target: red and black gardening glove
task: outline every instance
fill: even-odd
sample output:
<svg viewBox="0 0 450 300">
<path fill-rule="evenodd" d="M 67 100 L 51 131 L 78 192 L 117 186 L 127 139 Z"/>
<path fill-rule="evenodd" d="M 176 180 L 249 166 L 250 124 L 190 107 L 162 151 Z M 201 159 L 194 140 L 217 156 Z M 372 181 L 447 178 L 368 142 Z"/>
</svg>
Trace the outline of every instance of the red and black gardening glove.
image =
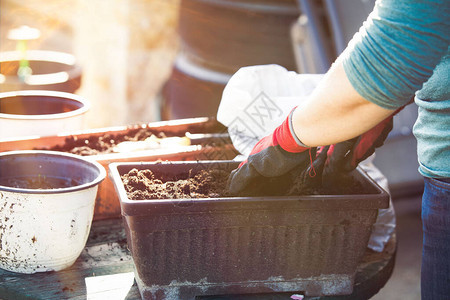
<svg viewBox="0 0 450 300">
<path fill-rule="evenodd" d="M 292 111 L 281 125 L 275 129 L 273 133 L 263 138 L 255 145 L 246 161 L 242 162 L 239 167 L 231 172 L 228 182 L 228 188 L 231 195 L 247 195 L 262 187 L 272 179 L 286 175 L 292 170 L 297 168 L 306 169 L 311 159 L 311 155 L 310 148 L 302 144 L 295 135 L 291 125 Z"/>
<path fill-rule="evenodd" d="M 405 107 L 403 106 L 398 109 L 392 114 L 374 127 L 361 135 L 352 139 L 339 143 L 330 146 L 328 150 L 328 157 L 324 171 L 324 175 L 342 173 L 348 173 L 357 167 L 359 163 L 367 158 L 374 153 L 376 148 L 381 147 L 389 134 L 393 127 L 393 117 Z"/>
</svg>

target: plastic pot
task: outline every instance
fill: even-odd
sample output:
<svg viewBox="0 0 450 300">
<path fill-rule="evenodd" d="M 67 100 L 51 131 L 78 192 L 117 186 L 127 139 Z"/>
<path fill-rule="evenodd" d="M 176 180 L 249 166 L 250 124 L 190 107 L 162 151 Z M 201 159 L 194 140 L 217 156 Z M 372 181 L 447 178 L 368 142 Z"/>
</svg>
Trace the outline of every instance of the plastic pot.
<svg viewBox="0 0 450 300">
<path fill-rule="evenodd" d="M 106 171 L 100 164 L 75 155 L 49 151 L 12 151 L 0 153 L 0 268 L 10 271 L 22 273 L 31 273 L 49 271 L 59 271 L 72 265 L 78 257 L 85 246 L 90 230 L 98 184 L 106 177 Z"/>
<path fill-rule="evenodd" d="M 17 74 L 20 62 L 21 56 L 20 52 L 16 51 L 0 52 L 0 92 L 23 90 L 51 90 L 72 93 L 80 88 L 82 72 L 81 68 L 77 63 L 74 56 L 68 53 L 51 51 L 37 50 L 30 50 L 26 52 L 29 65 L 33 73 L 24 81 L 20 80 Z"/>
<path fill-rule="evenodd" d="M 90 103 L 86 100 L 74 94 L 51 91 L 16 91 L 10 92 L 0 93 L 0 140 L 13 137 L 28 136 L 36 135 L 41 136 L 55 135 L 63 132 L 83 129 L 84 121 L 84 114 L 90 109 Z"/>
<path fill-rule="evenodd" d="M 365 252 L 373 224 L 376 220 L 378 209 L 389 207 L 389 195 L 359 168 L 352 173 L 353 179 L 364 187 L 363 193 L 348 195 L 321 195 L 182 199 L 140 200 L 129 200 L 121 176 L 133 169 L 150 170 L 160 179 L 170 177 L 182 179 L 189 175 L 194 176 L 201 169 L 220 168 L 231 171 L 240 162 L 228 161 L 211 161 L 207 162 L 126 163 L 109 164 L 110 174 L 118 194 L 127 235 L 127 240 L 135 266 L 135 277 L 143 299 L 193 299 L 197 296 L 212 295 L 283 292 L 299 292 L 309 296 L 338 295 L 351 294 L 357 265 Z"/>
</svg>

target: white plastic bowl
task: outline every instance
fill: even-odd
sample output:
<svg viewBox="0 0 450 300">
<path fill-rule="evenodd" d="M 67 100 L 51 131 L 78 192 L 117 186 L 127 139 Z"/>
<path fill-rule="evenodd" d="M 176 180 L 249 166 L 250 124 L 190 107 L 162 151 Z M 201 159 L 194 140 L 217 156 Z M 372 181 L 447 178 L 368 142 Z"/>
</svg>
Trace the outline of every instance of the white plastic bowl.
<svg viewBox="0 0 450 300">
<path fill-rule="evenodd" d="M 0 153 L 0 268 L 10 271 L 22 273 L 30 273 L 62 270 L 72 265 L 79 256 L 85 245 L 90 231 L 98 185 L 106 177 L 106 171 L 99 163 L 80 156 L 66 153 L 49 151 L 13 151 Z M 17 183 L 24 183 L 24 177 L 32 177 L 36 180 L 55 180 L 66 183 L 67 187 L 35 189 Z"/>
<path fill-rule="evenodd" d="M 20 91 L 0 93 L 0 140 L 10 138 L 39 135 L 37 136 L 43 136 L 56 135 L 63 132 L 69 132 L 84 129 L 84 115 L 90 107 L 90 103 L 86 100 L 77 95 L 63 92 L 31 90 L 29 91 Z"/>
</svg>

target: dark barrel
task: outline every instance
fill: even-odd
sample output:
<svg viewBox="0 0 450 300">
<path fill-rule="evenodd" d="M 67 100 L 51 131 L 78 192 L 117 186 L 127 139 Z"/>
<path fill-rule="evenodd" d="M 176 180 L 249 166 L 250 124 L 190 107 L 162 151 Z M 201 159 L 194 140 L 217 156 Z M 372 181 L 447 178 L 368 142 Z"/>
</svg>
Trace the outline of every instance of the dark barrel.
<svg viewBox="0 0 450 300">
<path fill-rule="evenodd" d="M 300 14 L 296 0 L 182 0 L 180 5 L 179 26 L 179 31 L 181 42 L 181 51 L 173 69 L 172 74 L 162 90 L 162 119 L 173 119 L 216 115 L 222 92 L 228 80 L 239 68 L 251 65 L 278 64 L 290 70 L 297 70 L 290 37 L 290 27 L 297 19 Z"/>
</svg>

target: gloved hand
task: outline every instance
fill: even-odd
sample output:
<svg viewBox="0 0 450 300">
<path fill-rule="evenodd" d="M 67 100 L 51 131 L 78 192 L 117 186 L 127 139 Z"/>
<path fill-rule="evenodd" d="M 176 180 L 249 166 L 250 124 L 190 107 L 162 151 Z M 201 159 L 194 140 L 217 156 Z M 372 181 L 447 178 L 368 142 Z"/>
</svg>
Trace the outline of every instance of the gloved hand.
<svg viewBox="0 0 450 300">
<path fill-rule="evenodd" d="M 322 187 L 323 180 L 322 176 L 326 160 L 327 160 L 327 152 L 330 146 L 326 146 L 320 148 L 318 152 L 316 147 L 310 151 L 313 153 L 310 158 L 315 157 L 315 159 L 305 168 L 297 168 L 290 171 L 290 175 L 287 181 L 289 184 L 289 189 L 287 195 L 313 194 Z"/>
<path fill-rule="evenodd" d="M 341 172 L 347 173 L 356 168 L 359 163 L 367 158 L 375 152 L 375 149 L 382 146 L 393 126 L 393 117 L 405 107 L 403 106 L 397 110 L 391 115 L 371 129 L 359 136 L 349 140 L 332 145 L 330 147 L 328 151 L 328 157 L 324 172 L 325 175 L 334 174 Z"/>
<path fill-rule="evenodd" d="M 302 145 L 291 129 L 291 119 L 294 108 L 282 124 L 275 129 L 273 133 L 263 138 L 255 145 L 246 161 L 242 162 L 239 167 L 231 172 L 228 182 L 228 189 L 230 194 L 235 195 L 244 195 L 256 190 L 275 177 L 279 177 L 287 174 L 292 170 L 296 168 L 306 169 L 307 166 L 311 159 L 311 152 L 309 147 Z"/>
</svg>

